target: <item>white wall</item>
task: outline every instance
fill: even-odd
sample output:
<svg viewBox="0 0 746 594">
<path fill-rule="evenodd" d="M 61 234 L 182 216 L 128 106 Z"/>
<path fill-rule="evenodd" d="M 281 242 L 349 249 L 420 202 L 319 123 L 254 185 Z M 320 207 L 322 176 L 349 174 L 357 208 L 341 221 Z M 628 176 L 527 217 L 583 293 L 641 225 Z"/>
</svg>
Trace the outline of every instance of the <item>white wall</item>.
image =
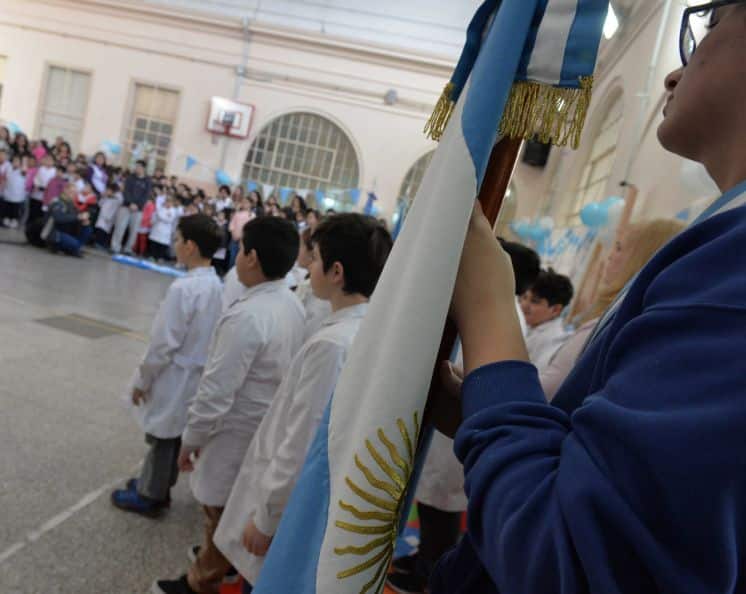
<svg viewBox="0 0 746 594">
<path fill-rule="evenodd" d="M 182 11 L 178 14 L 137 3 L 90 0 L 43 2 L 0 0 L 0 55 L 8 56 L 0 118 L 16 122 L 33 135 L 38 125 L 42 87 L 48 63 L 90 71 L 93 80 L 79 149 L 90 154 L 106 140 L 122 141 L 129 108 L 129 95 L 134 81 L 152 83 L 180 90 L 181 96 L 168 167 L 174 174 L 207 184 L 213 181 L 212 169 L 220 168 L 223 143 L 228 142 L 225 170 L 238 180 L 248 148 L 263 126 L 277 116 L 294 111 L 311 111 L 328 117 L 346 131 L 357 150 L 363 191 L 375 190 L 380 199 L 379 207 L 385 214 L 393 213 L 400 184 L 410 166 L 433 145 L 421 131 L 439 94 L 452 69 L 452 60 L 351 43 L 331 36 L 253 24 L 246 63 L 248 75 L 238 87 L 238 100 L 256 105 L 251 135 L 247 140 L 215 140 L 204 130 L 211 96 L 233 97 L 236 87 L 235 68 L 243 63 L 245 33 L 234 19 L 199 16 Z M 187 152 L 206 165 L 186 173 L 184 163 Z M 395 106 L 384 106 L 383 96 L 390 89 L 396 89 L 400 100 Z"/>
</svg>

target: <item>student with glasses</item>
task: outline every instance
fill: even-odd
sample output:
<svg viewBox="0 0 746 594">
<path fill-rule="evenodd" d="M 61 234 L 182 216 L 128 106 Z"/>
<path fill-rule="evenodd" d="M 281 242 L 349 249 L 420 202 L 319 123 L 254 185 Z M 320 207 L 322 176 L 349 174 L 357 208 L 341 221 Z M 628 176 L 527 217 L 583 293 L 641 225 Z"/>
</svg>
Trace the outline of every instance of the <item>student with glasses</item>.
<svg viewBox="0 0 746 594">
<path fill-rule="evenodd" d="M 658 252 L 630 285 L 622 299 L 603 317 L 584 353 L 551 405 L 546 402 L 535 368 L 530 365 L 515 311 L 510 262 L 494 239 L 491 227 L 476 208 L 464 249 L 452 307 L 464 348 L 465 376 L 456 408 L 438 415 L 440 431 L 454 430 L 446 423 L 460 412 L 463 418 L 456 432 L 455 451 L 464 466 L 469 529 L 459 545 L 441 560 L 431 583 L 432 594 L 496 593 L 701 594 L 746 592 L 746 368 L 743 363 L 746 341 L 746 0 L 694 6 L 685 12 L 681 40 L 683 66 L 666 77 L 668 96 L 658 136 L 665 149 L 703 163 L 724 193 L 697 220 Z"/>
</svg>

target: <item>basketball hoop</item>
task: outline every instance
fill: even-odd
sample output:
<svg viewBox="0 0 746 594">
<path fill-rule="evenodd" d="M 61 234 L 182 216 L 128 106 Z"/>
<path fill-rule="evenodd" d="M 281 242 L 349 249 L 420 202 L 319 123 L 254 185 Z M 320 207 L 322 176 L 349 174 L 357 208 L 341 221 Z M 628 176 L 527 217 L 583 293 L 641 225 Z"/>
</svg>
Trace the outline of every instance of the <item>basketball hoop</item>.
<svg viewBox="0 0 746 594">
<path fill-rule="evenodd" d="M 248 137 L 249 132 L 254 109 L 253 106 L 248 105 L 221 98 L 212 97 L 207 129 L 212 134 L 215 141 L 217 136 L 229 136 L 235 138 L 244 138 Z"/>
</svg>

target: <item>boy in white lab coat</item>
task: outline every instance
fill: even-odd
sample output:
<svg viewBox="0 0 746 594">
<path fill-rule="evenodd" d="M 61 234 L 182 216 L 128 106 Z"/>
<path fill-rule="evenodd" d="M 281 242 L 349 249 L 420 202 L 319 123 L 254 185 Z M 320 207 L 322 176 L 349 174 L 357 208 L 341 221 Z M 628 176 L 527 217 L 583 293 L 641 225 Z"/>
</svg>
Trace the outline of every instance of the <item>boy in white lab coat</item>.
<svg viewBox="0 0 746 594">
<path fill-rule="evenodd" d="M 231 565 L 213 543 L 213 536 L 247 450 L 294 356 L 302 344 L 304 324 L 304 308 L 283 280 L 298 256 L 299 236 L 293 224 L 283 219 L 263 216 L 244 225 L 236 267 L 238 279 L 248 288 L 227 310 L 218 323 L 211 345 L 207 363 L 196 395 L 189 409 L 187 426 L 183 433 L 179 467 L 183 471 L 193 471 L 191 485 L 194 496 L 202 504 L 205 515 L 205 539 L 188 571 L 177 580 L 156 581 L 151 591 L 157 593 L 216 593 Z"/>
<path fill-rule="evenodd" d="M 530 360 L 540 371 L 548 366 L 553 356 L 569 336 L 561 316 L 562 312 L 572 299 L 573 295 L 573 287 L 569 278 L 555 272 L 551 269 L 541 272 L 532 286 L 521 298 L 521 307 L 529 328 L 526 338 L 526 343 Z"/>
<path fill-rule="evenodd" d="M 211 337 L 221 311 L 222 284 L 210 264 L 212 256 L 222 241 L 222 230 L 208 217 L 197 215 L 182 219 L 175 234 L 175 249 L 178 259 L 188 270 L 188 274 L 172 283 L 153 323 L 150 345 L 142 362 L 136 370 L 131 395 L 135 415 L 145 433 L 150 449 L 145 460 L 139 479 L 130 479 L 126 488 L 112 492 L 111 501 L 118 508 L 152 517 L 158 515 L 170 501 L 170 488 L 175 484 L 178 474 L 177 461 L 182 433 L 185 427 L 189 402 L 196 392 L 200 376 L 206 360 Z"/>
<path fill-rule="evenodd" d="M 267 552 L 323 414 L 334 390 L 348 352 L 366 312 L 368 300 L 376 285 L 392 246 L 391 236 L 375 219 L 358 214 L 339 214 L 321 222 L 312 237 L 313 249 L 309 269 L 312 289 L 316 296 L 330 303 L 332 312 L 294 358 L 247 453 L 215 536 L 215 543 L 250 585 L 256 583 Z"/>
</svg>

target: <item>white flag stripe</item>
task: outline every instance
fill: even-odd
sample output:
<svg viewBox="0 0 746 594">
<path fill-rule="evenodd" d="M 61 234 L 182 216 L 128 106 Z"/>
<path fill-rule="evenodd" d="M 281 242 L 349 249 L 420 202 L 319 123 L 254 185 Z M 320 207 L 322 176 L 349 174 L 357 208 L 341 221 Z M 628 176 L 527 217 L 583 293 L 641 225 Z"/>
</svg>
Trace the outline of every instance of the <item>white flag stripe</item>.
<svg viewBox="0 0 746 594">
<path fill-rule="evenodd" d="M 317 574 L 317 592 L 358 592 L 375 574 L 376 567 L 346 579 L 342 589 L 337 574 L 365 561 L 365 556 L 334 554 L 334 547 L 365 545 L 372 537 L 339 530 L 335 525 L 336 520 L 355 521 L 351 517 L 340 514 L 339 499 L 365 509 L 365 503 L 350 491 L 344 478 L 349 477 L 362 486 L 366 485 L 364 477 L 353 461 L 356 453 L 366 465 L 372 458 L 364 446 L 367 438 L 386 453 L 375 433 L 380 426 L 401 452 L 407 451 L 403 440 L 391 419 L 401 418 L 412 431 L 413 413 L 418 410 L 420 421 L 455 281 L 466 231 L 477 190 L 475 168 L 461 130 L 461 116 L 468 85 L 421 185 L 404 229 L 398 239 L 337 385 L 331 409 L 329 430 L 330 506 Z M 412 297 L 417 295 L 417 307 L 413 308 Z M 361 385 L 362 377 L 374 379 Z"/>
<path fill-rule="evenodd" d="M 533 52 L 527 70 L 528 78 L 533 81 L 556 85 L 561 81 L 561 76 L 567 44 L 572 27 L 575 21 L 578 4 L 578 0 L 556 0 L 549 3 L 539 28 Z"/>
</svg>

